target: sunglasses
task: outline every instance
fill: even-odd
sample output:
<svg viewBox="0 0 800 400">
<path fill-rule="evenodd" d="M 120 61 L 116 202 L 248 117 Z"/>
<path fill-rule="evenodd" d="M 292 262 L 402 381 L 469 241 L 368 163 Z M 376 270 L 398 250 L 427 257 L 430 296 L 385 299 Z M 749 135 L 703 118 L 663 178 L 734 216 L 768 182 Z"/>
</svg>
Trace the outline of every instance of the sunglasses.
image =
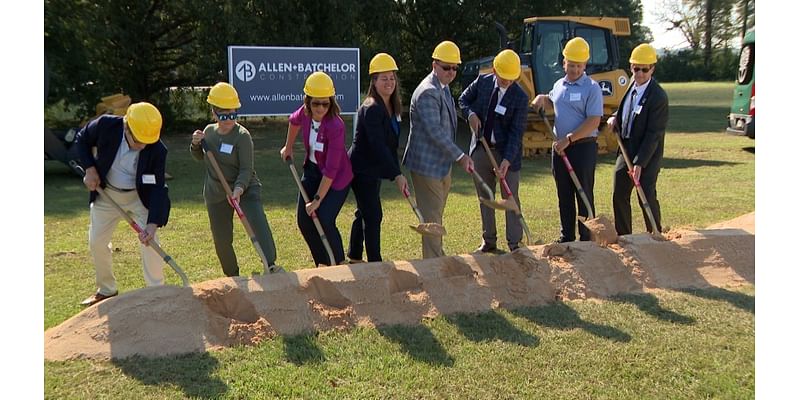
<svg viewBox="0 0 800 400">
<path fill-rule="evenodd" d="M 445 65 L 438 63 L 437 64 L 441 69 L 447 72 L 453 71 L 457 71 L 458 69 L 458 65 Z"/>
<path fill-rule="evenodd" d="M 650 72 L 650 68 L 647 67 L 643 68 L 638 67 L 634 67 L 632 68 L 634 72 L 640 72 L 640 71 L 644 73 L 648 73 Z"/>
<path fill-rule="evenodd" d="M 238 117 L 238 113 L 234 112 L 225 114 L 222 114 L 215 112 L 214 113 L 219 120 L 220 121 L 232 120 L 233 121 L 237 119 Z"/>
<path fill-rule="evenodd" d="M 329 107 L 331 103 L 330 102 L 312 101 L 311 102 L 311 106 L 314 107 L 322 107 L 327 108 Z"/>
</svg>

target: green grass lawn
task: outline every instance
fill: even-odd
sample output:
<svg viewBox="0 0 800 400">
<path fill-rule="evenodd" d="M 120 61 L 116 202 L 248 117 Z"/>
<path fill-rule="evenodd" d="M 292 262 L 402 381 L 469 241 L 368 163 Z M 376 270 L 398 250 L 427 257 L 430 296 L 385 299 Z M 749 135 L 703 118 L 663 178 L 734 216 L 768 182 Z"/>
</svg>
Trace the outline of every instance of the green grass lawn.
<svg viewBox="0 0 800 400">
<path fill-rule="evenodd" d="M 754 286 L 736 290 L 666 291 L 599 302 L 568 302 L 533 308 L 436 318 L 416 327 L 388 327 L 283 337 L 252 347 L 152 360 L 45 362 L 45 395 L 49 398 L 273 398 L 701 398 L 752 398 L 754 394 Z M 672 102 L 664 166 L 658 183 L 664 226 L 699 228 L 755 210 L 755 167 L 754 140 L 724 135 L 726 109 L 732 94 L 732 83 L 664 84 Z M 87 250 L 88 196 L 79 179 L 59 163 L 45 162 L 45 290 L 44 329 L 52 327 L 81 311 L 78 302 L 94 290 L 94 274 Z M 169 224 L 159 232 L 163 249 L 178 261 L 193 283 L 223 276 L 215 255 L 202 198 L 202 167 L 188 156 L 189 132 L 169 132 L 167 127 L 168 172 L 176 178 L 168 182 L 173 206 Z M 296 185 L 277 154 L 285 138 L 286 120 L 278 118 L 245 124 L 254 134 L 257 172 L 264 185 L 264 205 L 278 247 L 278 262 L 288 270 L 308 268 L 314 263 L 295 223 Z M 524 214 L 535 238 L 548 241 L 558 236 L 558 213 L 548 157 L 524 160 L 520 195 Z M 480 220 L 475 190 L 465 172 L 454 169 L 453 186 L 445 212 L 445 251 L 450 254 L 471 252 L 480 242 Z M 384 216 L 382 246 L 385 260 L 421 258 L 420 237 L 406 226 L 417 222 L 415 216 L 391 182 L 383 185 Z M 122 222 L 113 237 L 115 271 L 121 291 L 132 291 L 144 285 L 135 237 Z M 595 195 L 597 212 L 611 216 L 612 155 L 601 156 L 596 175 Z M 240 224 L 235 224 L 235 245 L 243 275 L 261 270 L 260 263 Z M 355 205 L 351 194 L 337 222 L 346 243 Z M 634 232 L 645 231 L 641 213 L 634 213 Z M 167 267 L 167 283 L 178 285 L 181 281 Z M 498 231 L 503 233 L 504 219 L 498 214 Z M 467 135 L 459 136 L 462 148 L 466 148 Z"/>
</svg>

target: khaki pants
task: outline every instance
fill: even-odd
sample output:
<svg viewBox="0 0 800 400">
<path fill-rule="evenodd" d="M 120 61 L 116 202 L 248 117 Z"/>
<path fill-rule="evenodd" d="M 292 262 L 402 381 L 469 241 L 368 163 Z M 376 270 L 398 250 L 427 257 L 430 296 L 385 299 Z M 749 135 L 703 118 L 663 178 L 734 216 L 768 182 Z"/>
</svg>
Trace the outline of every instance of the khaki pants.
<svg viewBox="0 0 800 400">
<path fill-rule="evenodd" d="M 119 221 L 123 218 L 109 201 L 102 194 L 90 205 L 89 249 L 95 265 L 96 279 L 98 290 L 101 294 L 110 295 L 118 291 L 112 267 L 111 237 Z M 131 238 L 139 244 L 143 265 L 144 278 L 147 286 L 153 286 L 162 285 L 164 281 L 163 268 L 165 262 L 153 249 L 139 242 L 136 234 L 132 233 Z M 124 211 L 133 213 L 132 218 L 144 229 L 147 221 L 148 211 L 141 202 L 136 191 L 120 192 L 107 187 L 103 192 L 112 198 Z M 158 243 L 157 234 L 154 240 Z"/>
<path fill-rule="evenodd" d="M 443 220 L 443 214 L 451 184 L 451 177 L 450 173 L 440 179 L 425 176 L 410 172 L 412 183 L 414 187 L 417 204 L 426 223 L 435 223 L 442 224 Z M 442 236 L 422 235 L 422 242 L 423 258 L 432 258 L 444 256 Z"/>
</svg>

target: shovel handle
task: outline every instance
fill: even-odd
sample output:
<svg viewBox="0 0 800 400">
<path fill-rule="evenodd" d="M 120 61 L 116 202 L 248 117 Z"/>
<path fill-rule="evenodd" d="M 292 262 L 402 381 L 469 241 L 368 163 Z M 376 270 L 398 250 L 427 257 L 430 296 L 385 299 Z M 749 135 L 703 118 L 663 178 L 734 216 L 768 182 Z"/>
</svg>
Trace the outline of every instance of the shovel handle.
<svg viewBox="0 0 800 400">
<path fill-rule="evenodd" d="M 643 189 L 638 178 L 636 178 L 633 172 L 633 166 L 627 151 L 622 142 L 621 133 L 616 133 L 616 137 L 620 151 L 622 154 L 628 169 L 628 174 L 633 182 L 640 200 L 645 210 L 646 215 L 654 232 L 657 233 L 657 236 L 661 236 L 658 226 L 656 225 L 655 218 L 650 205 L 646 197 Z"/>
<path fill-rule="evenodd" d="M 581 184 L 565 152 L 561 152 L 559 153 L 568 171 L 570 177 L 585 207 L 586 207 L 589 219 L 594 219 L 594 213 L 585 191 L 583 189 Z M 539 111 L 540 116 L 544 121 L 554 141 L 558 139 L 553 129 L 552 126 L 546 116 L 544 109 L 542 107 Z"/>
<path fill-rule="evenodd" d="M 189 287 L 189 280 L 184 272 L 171 257 L 162 249 L 158 243 L 152 240 L 146 245 L 150 247 L 178 274 L 182 281 L 184 287 Z M 111 203 L 113 207 L 117 210 L 119 214 L 123 216 L 127 222 L 137 234 L 143 232 L 141 226 L 137 223 L 123 210 L 119 204 L 106 194 L 106 192 L 99 186 L 95 189 L 98 193 Z"/>
<path fill-rule="evenodd" d="M 317 217 L 316 212 L 312 212 L 310 216 L 316 228 L 328 256 L 330 264 L 330 266 L 335 265 L 336 261 L 331 247 L 323 228 Z M 292 157 L 287 157 L 285 160 L 299 189 L 301 195 L 306 204 L 310 201 L 309 197 L 302 184 L 293 161 Z"/>
<path fill-rule="evenodd" d="M 269 271 L 269 262 L 256 236 L 254 231 L 240 205 L 239 200 L 233 198 L 231 188 L 226 179 L 217 161 L 213 151 L 209 147 L 204 139 L 201 139 L 201 146 L 217 176 L 225 191 L 228 201 L 235 211 L 258 254 L 266 271 Z"/>
</svg>

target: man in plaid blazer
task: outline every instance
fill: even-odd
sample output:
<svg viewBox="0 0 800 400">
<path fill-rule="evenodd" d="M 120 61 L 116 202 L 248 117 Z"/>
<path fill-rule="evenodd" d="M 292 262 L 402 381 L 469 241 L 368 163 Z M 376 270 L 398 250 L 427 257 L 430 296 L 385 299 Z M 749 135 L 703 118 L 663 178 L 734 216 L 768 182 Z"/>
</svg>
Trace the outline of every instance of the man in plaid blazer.
<svg viewBox="0 0 800 400">
<path fill-rule="evenodd" d="M 451 182 L 450 170 L 452 162 L 458 162 L 468 173 L 473 167 L 472 159 L 455 144 L 457 121 L 455 104 L 448 85 L 455 79 L 458 66 L 461 62 L 459 49 L 452 41 L 442 41 L 433 52 L 432 72 L 422 80 L 412 95 L 410 107 L 410 133 L 402 162 L 410 172 L 419 208 L 426 223 L 435 223 L 442 224 L 442 218 Z M 423 251 L 423 259 L 444 256 L 442 238 L 438 236 L 424 235 L 422 239 Z"/>
<path fill-rule="evenodd" d="M 468 120 L 473 132 L 469 153 L 475 163 L 475 169 L 481 177 L 494 191 L 496 175 L 484 147 L 478 143 L 477 135 L 483 136 L 489 145 L 495 159 L 499 161 L 497 175 L 505 179 L 517 203 L 520 204 L 518 192 L 520 178 L 522 137 L 527 121 L 529 97 L 516 81 L 519 77 L 521 68 L 519 56 L 511 50 L 503 50 L 493 60 L 493 73 L 480 76 L 473 81 L 460 96 L 459 101 L 463 114 Z M 497 235 L 494 209 L 480 204 L 482 223 L 482 242 L 476 251 L 485 252 L 497 252 Z M 506 238 L 510 252 L 517 249 L 522 238 L 523 230 L 518 216 L 512 211 L 506 211 Z M 482 193 L 476 180 L 475 184 L 479 198 Z M 507 198 L 506 194 L 501 190 L 502 197 Z"/>
</svg>

